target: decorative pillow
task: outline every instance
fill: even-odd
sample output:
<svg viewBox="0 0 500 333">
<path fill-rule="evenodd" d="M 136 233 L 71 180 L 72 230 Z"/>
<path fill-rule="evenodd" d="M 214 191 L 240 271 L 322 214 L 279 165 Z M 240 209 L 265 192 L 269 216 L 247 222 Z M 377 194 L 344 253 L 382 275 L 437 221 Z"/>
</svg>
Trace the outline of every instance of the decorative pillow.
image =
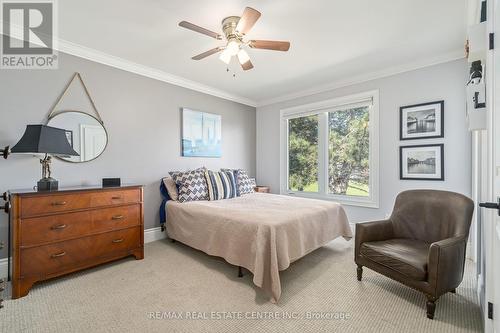
<svg viewBox="0 0 500 333">
<path fill-rule="evenodd" d="M 215 172 L 208 170 L 205 173 L 208 190 L 209 200 L 216 200 L 227 199 L 236 197 L 236 184 L 233 172 L 229 171 L 223 172 L 225 171 Z"/>
<path fill-rule="evenodd" d="M 228 172 L 233 172 L 234 176 L 236 180 L 237 188 L 237 196 L 239 196 L 243 194 L 253 193 L 254 192 L 254 188 L 256 185 L 255 179 L 253 178 L 249 178 L 247 173 L 245 170 L 241 169 L 221 169 L 221 171 Z"/>
<path fill-rule="evenodd" d="M 199 169 L 183 172 L 170 172 L 171 177 L 172 177 L 176 184 L 178 189 L 178 201 L 182 202 L 204 200 L 208 200 L 208 193 L 206 180 L 204 175 L 206 170 L 205 168 L 199 168 Z"/>
<path fill-rule="evenodd" d="M 233 174 L 233 177 L 235 181 L 236 189 L 236 197 L 238 197 L 240 196 L 238 184 L 238 169 L 233 169 L 221 168 L 220 171 L 223 172 L 228 172 Z"/>
<path fill-rule="evenodd" d="M 248 193 L 252 193 L 254 192 L 254 188 L 256 185 L 255 179 L 250 179 L 246 171 L 239 169 L 237 173 L 237 177 L 238 189 L 239 195 L 248 194 Z"/>
<path fill-rule="evenodd" d="M 168 177 L 163 178 L 163 181 L 168 193 L 168 194 L 172 200 L 177 201 L 178 201 L 178 192 L 177 187 L 175 182 L 171 176 L 166 176 Z"/>
<path fill-rule="evenodd" d="M 233 169 L 221 168 L 220 171 L 223 172 L 228 172 L 233 173 L 233 176 L 236 182 L 236 188 L 237 186 L 237 177 L 238 169 Z"/>
</svg>

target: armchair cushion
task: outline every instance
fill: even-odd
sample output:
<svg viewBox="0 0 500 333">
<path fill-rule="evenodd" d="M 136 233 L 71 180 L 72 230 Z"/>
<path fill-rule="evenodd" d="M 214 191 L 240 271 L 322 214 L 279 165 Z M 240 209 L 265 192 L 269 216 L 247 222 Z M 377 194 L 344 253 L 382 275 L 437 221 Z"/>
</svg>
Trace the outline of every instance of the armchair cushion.
<svg viewBox="0 0 500 333">
<path fill-rule="evenodd" d="M 361 244 L 360 251 L 360 255 L 364 257 L 388 268 L 388 269 L 396 271 L 412 279 L 422 281 L 427 279 L 427 264 L 429 253 L 430 244 L 422 241 L 409 239 L 389 239 L 391 240 L 367 242 Z"/>
</svg>

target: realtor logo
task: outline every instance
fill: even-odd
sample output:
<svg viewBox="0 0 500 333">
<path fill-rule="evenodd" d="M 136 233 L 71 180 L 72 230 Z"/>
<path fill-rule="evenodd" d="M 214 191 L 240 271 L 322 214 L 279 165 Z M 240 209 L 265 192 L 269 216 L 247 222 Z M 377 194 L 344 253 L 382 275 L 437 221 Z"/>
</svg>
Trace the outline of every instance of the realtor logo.
<svg viewBox="0 0 500 333">
<path fill-rule="evenodd" d="M 52 0 L 26 1 L 2 0 L 1 3 L 2 30 L 3 32 L 0 68 L 5 69 L 57 69 L 57 55 L 55 49 L 56 37 L 55 2 Z"/>
</svg>

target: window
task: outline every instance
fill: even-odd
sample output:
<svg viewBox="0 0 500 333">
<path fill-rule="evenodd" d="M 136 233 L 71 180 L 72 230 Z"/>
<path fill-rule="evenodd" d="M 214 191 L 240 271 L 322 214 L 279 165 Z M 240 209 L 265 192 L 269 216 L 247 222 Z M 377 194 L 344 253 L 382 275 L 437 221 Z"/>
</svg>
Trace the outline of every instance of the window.
<svg viewBox="0 0 500 333">
<path fill-rule="evenodd" d="M 301 196 L 324 198 L 338 201 L 343 203 L 371 207 L 378 207 L 378 91 L 365 93 L 288 109 L 281 112 L 282 122 L 282 193 Z"/>
<path fill-rule="evenodd" d="M 289 160 L 289 165 L 288 188 L 294 191 L 318 192 L 318 119 L 318 115 L 295 118 L 288 121 L 288 132 L 289 138 L 288 142 Z"/>
<path fill-rule="evenodd" d="M 328 114 L 329 137 L 328 166 L 328 187 L 329 193 L 340 195 L 345 195 L 367 197 L 369 196 L 369 178 L 370 174 L 369 155 L 369 106 L 361 107 L 330 112 Z"/>
</svg>

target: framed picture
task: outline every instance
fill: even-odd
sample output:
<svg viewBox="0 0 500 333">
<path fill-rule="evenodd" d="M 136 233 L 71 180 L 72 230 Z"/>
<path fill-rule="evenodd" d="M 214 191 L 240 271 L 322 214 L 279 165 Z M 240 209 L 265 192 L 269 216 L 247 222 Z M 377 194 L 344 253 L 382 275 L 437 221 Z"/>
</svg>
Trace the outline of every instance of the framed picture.
<svg viewBox="0 0 500 333">
<path fill-rule="evenodd" d="M 444 144 L 430 144 L 428 145 L 402 146 L 400 148 L 400 180 L 444 180 Z"/>
<path fill-rule="evenodd" d="M 444 101 L 433 102 L 400 107 L 400 140 L 408 140 L 428 138 L 440 138 L 444 137 Z"/>
<path fill-rule="evenodd" d="M 182 156 L 189 157 L 221 157 L 221 115 L 214 114 L 192 110 L 187 108 L 182 108 L 182 138 L 181 142 Z"/>
<path fill-rule="evenodd" d="M 71 130 L 65 130 L 66 137 L 71 147 L 74 148 L 73 143 L 73 131 Z"/>
</svg>

